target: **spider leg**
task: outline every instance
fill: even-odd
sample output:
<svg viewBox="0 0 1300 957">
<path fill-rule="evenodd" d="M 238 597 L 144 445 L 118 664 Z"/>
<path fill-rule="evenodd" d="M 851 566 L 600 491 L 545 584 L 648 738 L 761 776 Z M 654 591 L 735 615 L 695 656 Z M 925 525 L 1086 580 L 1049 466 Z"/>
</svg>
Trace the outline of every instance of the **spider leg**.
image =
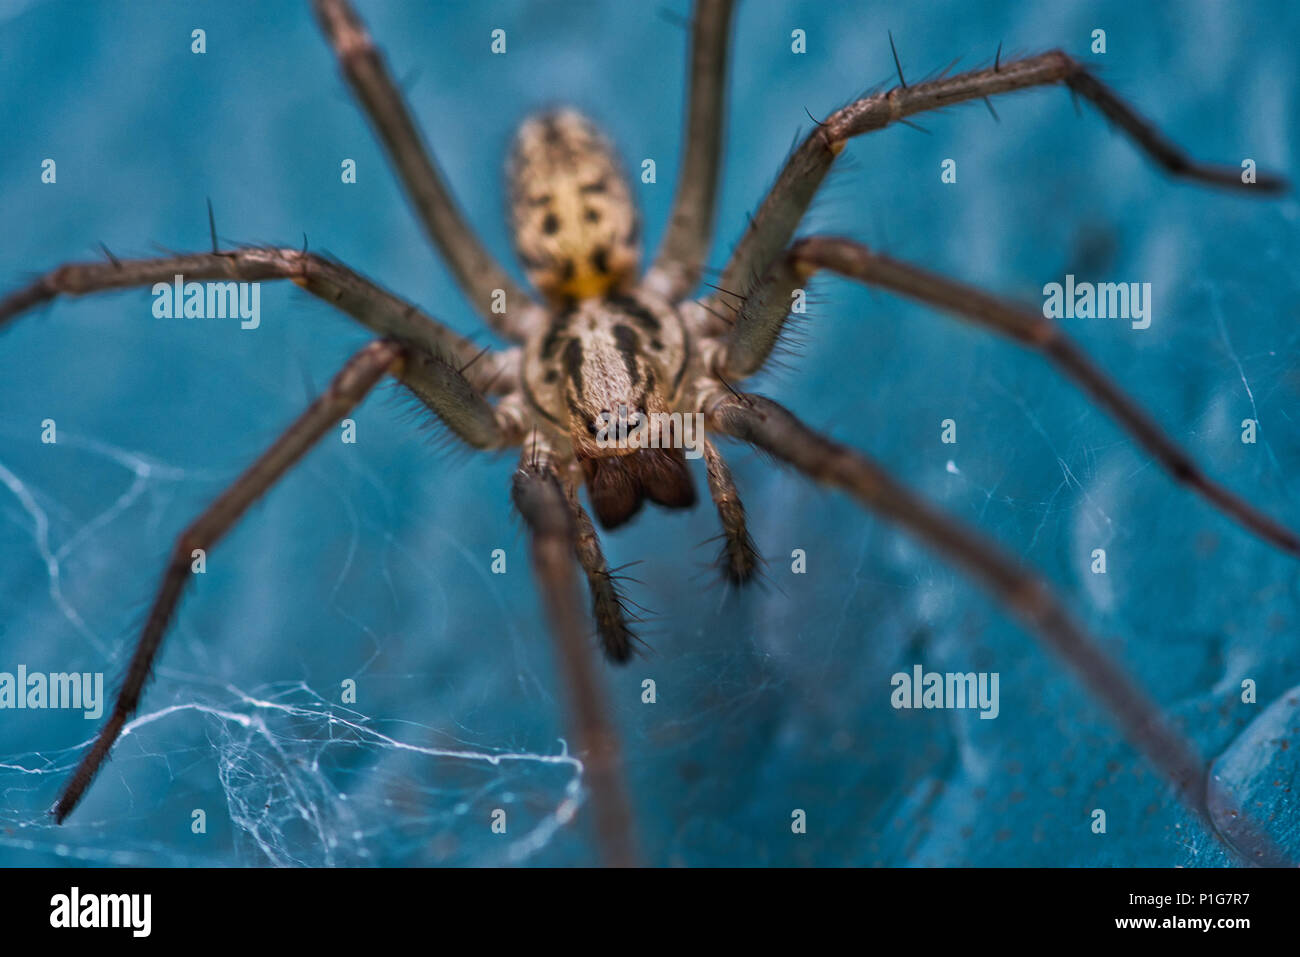
<svg viewBox="0 0 1300 957">
<path fill-rule="evenodd" d="M 626 621 L 624 600 L 609 569 L 602 551 L 598 535 L 589 516 L 579 501 L 576 482 L 568 482 L 565 487 L 566 499 L 573 520 L 575 554 L 586 576 L 591 594 L 593 615 L 604 652 L 607 658 L 616 663 L 627 663 L 631 658 L 636 637 Z"/>
<path fill-rule="evenodd" d="M 529 327 L 539 313 L 539 308 L 490 254 L 467 223 L 415 125 L 404 100 L 358 15 L 347 0 L 312 0 L 316 15 L 337 57 L 343 73 L 379 137 L 427 233 L 439 251 L 468 300 L 495 331 L 510 341 L 523 342 Z M 496 290 L 504 292 L 504 312 L 493 311 Z"/>
<path fill-rule="evenodd" d="M 512 482 L 512 500 L 530 530 L 532 560 L 557 652 L 558 666 L 567 686 L 572 732 L 578 748 L 583 754 L 592 799 L 598 842 L 607 865 L 628 867 L 637 861 L 631 812 L 621 777 L 618 740 L 608 718 L 606 704 L 587 641 L 587 630 L 574 571 L 575 532 L 572 511 L 551 461 L 544 451 L 535 448 L 522 459 Z"/>
<path fill-rule="evenodd" d="M 733 0 L 699 0 L 695 8 L 692 28 L 691 59 L 684 155 L 668 227 L 653 265 L 645 277 L 648 286 L 671 301 L 684 297 L 697 285 L 711 243 L 716 206 L 716 190 L 723 137 L 729 37 Z"/>
<path fill-rule="evenodd" d="M 403 359 L 402 348 L 394 342 L 378 340 L 365 346 L 349 360 L 327 389 L 282 435 L 279 439 L 179 536 L 110 714 L 91 747 L 70 778 L 52 812 L 61 824 L 81 800 L 138 704 L 169 623 L 190 576 L 194 549 L 210 549 L 230 530 L 247 509 L 292 467 L 326 432 L 356 406 L 386 373 L 396 371 Z"/>
<path fill-rule="evenodd" d="M 836 237 L 813 236 L 796 242 L 746 301 L 728 337 L 723 370 L 727 378 L 748 376 L 759 368 L 775 344 L 789 306 L 791 290 L 821 268 L 918 300 L 1020 342 L 1041 354 L 1107 412 L 1141 446 L 1151 454 L 1171 477 L 1188 487 L 1241 526 L 1288 553 L 1300 556 L 1300 536 L 1208 477 L 1191 456 L 1181 449 L 1135 401 L 1128 396 L 1040 311 L 1008 302 L 946 277 L 875 252 L 860 243 Z"/>
<path fill-rule="evenodd" d="M 992 95 L 1046 85 L 1061 83 L 1092 103 L 1168 173 L 1210 185 L 1271 193 L 1287 186 L 1282 178 L 1260 174 L 1254 184 L 1242 183 L 1240 168 L 1205 164 L 1192 160 L 1080 63 L 1058 49 L 1034 56 L 1000 63 L 991 68 L 972 71 L 909 86 L 903 85 L 859 99 L 828 116 L 792 153 L 732 255 L 719 284 L 722 289 L 744 291 L 767 270 L 790 239 L 833 162 L 851 137 L 878 130 L 918 113 Z"/>
<path fill-rule="evenodd" d="M 171 285 L 178 274 L 188 280 L 258 281 L 287 279 L 360 322 L 378 335 L 391 338 L 442 358 L 462 371 L 475 387 L 490 393 L 508 392 L 517 386 L 517 351 L 485 353 L 481 348 L 349 268 L 318 255 L 288 248 L 245 247 L 223 252 L 184 254 L 161 258 L 70 263 L 52 270 L 0 300 L 0 329 L 23 312 L 63 295 L 75 296 L 160 283 Z"/>
<path fill-rule="evenodd" d="M 744 506 L 740 499 L 730 470 L 715 444 L 705 438 L 704 449 L 708 486 L 723 529 L 723 542 L 716 563 L 728 582 L 737 586 L 748 584 L 760 569 L 762 560 L 749 533 Z"/>
<path fill-rule="evenodd" d="M 990 541 L 917 497 L 867 457 L 810 429 L 780 405 L 758 395 L 735 395 L 723 390 L 705 401 L 708 419 L 712 428 L 755 445 L 815 480 L 845 491 L 867 508 L 911 533 L 977 580 L 1016 615 L 1034 636 L 1073 667 L 1089 689 L 1103 701 L 1131 742 L 1170 780 L 1184 804 L 1197 815 L 1208 832 L 1217 836 L 1206 807 L 1207 768 L 1191 742 L 1168 725 L 1163 716 L 1116 663 L 1111 660 L 1093 638 L 1072 620 L 1047 584 Z"/>
</svg>

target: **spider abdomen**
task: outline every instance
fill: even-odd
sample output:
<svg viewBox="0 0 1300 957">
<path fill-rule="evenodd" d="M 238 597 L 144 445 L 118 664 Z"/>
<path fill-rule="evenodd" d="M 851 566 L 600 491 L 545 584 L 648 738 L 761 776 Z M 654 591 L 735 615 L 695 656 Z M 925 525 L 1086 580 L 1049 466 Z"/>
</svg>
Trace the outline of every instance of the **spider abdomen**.
<svg viewBox="0 0 1300 957">
<path fill-rule="evenodd" d="M 629 186 L 612 146 L 591 121 L 570 108 L 531 116 L 518 130 L 509 166 L 510 209 L 516 248 L 532 284 L 553 302 L 596 298 L 632 287 L 640 263 L 639 225 Z"/>
</svg>

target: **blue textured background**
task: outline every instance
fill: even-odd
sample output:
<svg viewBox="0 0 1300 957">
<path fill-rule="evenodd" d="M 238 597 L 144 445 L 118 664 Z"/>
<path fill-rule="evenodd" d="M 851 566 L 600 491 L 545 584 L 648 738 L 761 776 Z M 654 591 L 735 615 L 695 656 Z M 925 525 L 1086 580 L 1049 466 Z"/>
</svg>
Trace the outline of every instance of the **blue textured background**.
<svg viewBox="0 0 1300 957">
<path fill-rule="evenodd" d="M 507 490 L 513 457 L 448 456 L 426 442 L 385 389 L 358 412 L 359 444 L 326 441 L 217 548 L 179 613 L 141 712 L 156 718 L 127 737 L 69 825 L 56 830 L 43 815 L 95 725 L 73 714 L 0 712 L 0 864 L 573 863 L 592 859 L 583 826 L 555 829 L 574 771 L 561 760 L 556 676 Z M 663 864 L 1222 864 L 1228 859 L 1196 829 L 1076 682 L 961 575 L 846 502 L 733 447 L 731 458 L 775 587 L 732 599 L 710 584 L 714 515 L 649 513 L 605 541 L 612 565 L 641 559 L 631 597 L 657 611 L 649 658 L 608 676 L 648 857 Z M 1265 728 L 1247 723 L 1300 682 L 1296 565 L 1181 491 L 1037 357 L 900 300 L 823 280 L 800 355 L 756 384 L 1035 563 L 1210 758 L 1234 746 L 1227 785 L 1281 805 L 1275 836 L 1300 848 L 1286 810 L 1296 774 L 1294 706 L 1283 700 Z M 207 247 L 206 196 L 226 242 L 312 242 L 468 334 L 480 328 L 424 240 L 304 4 L 12 2 L 0 6 L 0 279 L 7 288 L 70 258 Z M 1174 184 L 1061 89 L 999 98 L 1000 124 L 978 103 L 853 142 L 804 229 L 839 231 L 1029 303 L 1062 276 L 1153 283 L 1156 315 L 1145 333 L 1111 320 L 1075 320 L 1069 331 L 1220 479 L 1296 526 L 1298 207 Z M 366 334 L 290 285 L 262 285 L 262 325 L 153 319 L 147 290 L 60 302 L 0 335 L 0 670 L 121 670 L 175 534 L 298 413 Z M 738 11 L 716 265 L 720 265 L 799 128 L 893 73 L 885 30 L 892 29 L 908 75 L 1051 47 L 1075 52 L 1196 156 L 1237 165 L 1243 156 L 1296 178 L 1299 8 L 1290 2 L 781 4 L 751 0 Z M 501 156 L 517 121 L 539 106 L 572 101 L 606 125 L 631 165 L 654 156 L 660 182 L 636 187 L 655 248 L 675 183 L 686 49 L 684 0 L 660 4 L 360 3 L 468 215 L 512 270 L 501 191 Z M 1001 716 L 891 710 L 888 677 L 913 665 L 1001 673 Z M 356 707 L 337 706 L 340 680 L 359 679 Z M 489 32 L 507 29 L 509 54 L 489 56 Z M 958 420 L 959 444 L 939 444 L 939 420 Z M 489 834 L 488 814 L 509 809 L 508 835 Z M 1241 679 L 1258 681 L 1260 705 L 1238 702 Z M 359 183 L 339 184 L 341 158 L 357 159 Z M 1108 549 L 1109 574 L 1088 573 L 1094 547 Z M 1261 422 L 1257 446 L 1238 441 L 1245 417 Z M 38 443 L 41 419 L 58 421 L 58 445 Z M 58 160 L 58 185 L 38 182 L 43 158 Z M 791 549 L 807 550 L 808 574 L 789 574 Z M 1087 53 L 1095 27 L 1108 31 L 1108 54 Z M 507 550 L 508 575 L 489 574 L 492 549 Z M 958 185 L 940 184 L 939 164 L 957 158 Z M 207 29 L 207 55 L 189 53 L 192 28 Z M 790 834 L 791 809 L 808 811 L 808 834 Z M 1091 809 L 1107 810 L 1108 834 L 1089 832 Z M 496 765 L 441 750 L 517 756 Z M 808 54 L 789 52 L 794 27 L 808 31 Z M 643 678 L 657 680 L 658 704 L 639 702 Z M 193 808 L 207 811 L 208 834 L 190 833 Z"/>
</svg>

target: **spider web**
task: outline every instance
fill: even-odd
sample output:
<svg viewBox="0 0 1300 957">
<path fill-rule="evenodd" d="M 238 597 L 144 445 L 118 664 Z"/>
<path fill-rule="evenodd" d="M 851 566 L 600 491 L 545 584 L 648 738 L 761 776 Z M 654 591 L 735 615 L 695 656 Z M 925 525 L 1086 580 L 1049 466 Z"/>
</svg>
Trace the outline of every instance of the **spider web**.
<svg viewBox="0 0 1300 957">
<path fill-rule="evenodd" d="M 93 796 L 66 827 L 56 830 L 43 813 L 100 722 L 33 711 L 5 724 L 17 735 L 7 745 L 55 733 L 88 736 L 66 750 L 7 753 L 0 766 L 5 809 L 0 844 L 18 860 L 181 864 L 224 863 L 233 837 L 240 860 L 280 865 L 350 865 L 374 863 L 378 847 L 384 863 L 523 863 L 549 844 L 556 830 L 571 820 L 583 802 L 582 765 L 558 739 L 546 750 L 483 746 L 468 729 L 451 730 L 408 719 L 378 718 L 343 704 L 337 687 L 324 693 L 307 681 L 286 681 L 245 690 L 201 675 L 202 660 L 190 672 L 161 667 L 141 712 L 129 723 L 101 782 L 126 800 L 106 820 L 98 816 Z M 85 470 L 102 471 L 91 498 L 96 499 L 117 478 L 122 491 L 83 521 L 74 516 L 83 502 L 56 501 L 50 488 L 33 487 L 0 463 L 0 483 L 11 497 L 4 511 L 8 532 L 28 531 L 26 540 L 6 537 L 6 552 L 15 566 L 24 545 L 47 576 L 43 599 L 27 604 L 26 613 L 42 607 L 85 647 L 68 668 L 114 671 L 131 644 L 99 634 L 98 608 L 83 609 L 84 595 L 114 590 L 111 557 L 124 527 L 156 525 L 156 513 L 178 486 L 211 484 L 215 476 L 179 469 L 116 447 L 65 434 L 58 442 Z M 356 525 L 338 577 L 326 594 L 339 621 L 350 621 L 371 646 L 355 675 L 364 696 L 401 697 L 404 676 L 373 677 L 380 659 L 392 657 L 372 625 L 354 618 L 338 597 L 359 562 Z M 136 826 L 146 829 L 163 807 L 172 813 L 187 791 L 195 793 L 194 806 L 222 823 L 186 847 L 150 839 L 123 839 Z M 8 619 L 6 647 L 13 661 L 42 661 L 40 643 L 14 639 L 33 626 L 20 607 Z M 467 843 L 465 818 L 488 820 L 497 807 L 508 811 L 509 829 L 494 846 Z M 184 644 L 188 616 L 183 614 L 178 639 Z M 194 788 L 199 778 L 219 787 Z"/>
<path fill-rule="evenodd" d="M 357 410 L 358 445 L 326 441 L 216 548 L 182 604 L 139 714 L 75 816 L 56 828 L 45 813 L 99 723 L 68 712 L 0 712 L 0 864 L 564 864 L 590 861 L 581 762 L 565 751 L 563 709 L 520 533 L 506 505 L 510 460 L 449 457 L 419 442 L 381 394 Z M 958 573 L 847 503 L 734 448 L 729 454 L 772 584 L 739 600 L 709 585 L 713 515 L 652 513 L 605 541 L 612 566 L 633 562 L 631 597 L 653 609 L 649 657 L 606 676 L 644 841 L 657 864 L 1217 865 L 1233 861 L 1185 813 L 1075 680 Z M 1255 807 L 1275 843 L 1300 854 L 1294 813 L 1300 602 L 1294 565 L 1171 484 L 1099 413 L 1032 356 L 896 300 L 829 281 L 816 287 L 802 352 L 756 386 L 885 464 L 919 491 L 1041 569 L 1081 618 L 1214 763 L 1225 811 Z M 1048 92 L 999 102 L 999 126 L 977 106 L 854 145 L 809 222 L 1030 302 L 1063 274 L 1153 282 L 1160 312 L 1148 333 L 1082 320 L 1067 330 L 1222 481 L 1295 526 L 1299 462 L 1296 202 L 1252 203 L 1176 186 L 1151 171 L 1098 119 Z M 264 286 L 261 330 L 157 324 L 143 292 L 59 304 L 0 338 L 0 670 L 102 671 L 111 688 L 135 639 L 172 539 L 284 426 L 363 338 L 325 308 L 283 287 Z M 0 156 L 6 210 L 35 235 L 0 235 L 1 278 L 61 261 L 100 237 L 120 255 L 146 253 L 145 238 L 186 249 L 207 238 L 195 183 L 211 183 L 221 236 L 281 237 L 297 223 L 347 261 L 470 333 L 473 322 L 427 251 L 360 118 L 337 83 L 286 102 L 264 96 L 288 61 L 313 79 L 330 69 L 308 17 L 287 6 L 255 28 L 236 5 L 205 12 L 211 36 L 246 37 L 247 49 L 212 45 L 213 85 L 166 45 L 194 25 L 171 5 L 137 4 L 70 32 L 35 3 L 15 18 L 37 28 L 0 35 L 0 58 L 49 88 L 0 87 L 0 107 L 31 140 L 79 157 L 77 142 L 98 144 L 80 179 L 63 161 L 58 216 L 20 158 Z M 793 128 L 891 71 L 885 28 L 893 28 L 907 70 L 989 58 L 1000 36 L 1011 50 L 1080 42 L 1099 21 L 1122 41 L 1105 75 L 1200 156 L 1231 159 L 1242 144 L 1284 169 L 1294 165 L 1295 68 L 1287 39 L 1290 7 L 1262 3 L 1250 17 L 1200 8 L 1195 29 L 1123 2 L 1093 6 L 972 4 L 865 15 L 841 5 L 742 7 L 727 185 L 719 221 L 727 242 L 778 165 Z M 573 54 L 573 31 L 523 4 L 501 6 L 520 60 L 485 73 L 476 31 L 425 67 L 443 23 L 406 22 L 399 7 L 361 5 L 395 63 L 440 71 L 414 87 L 423 128 L 453 128 L 471 101 L 535 106 L 538 87 L 579 103 L 607 123 L 628 157 L 660 156 L 659 191 L 643 190 L 650 244 L 666 215 L 678 130 L 663 78 L 663 64 L 611 45 Z M 932 670 L 1000 672 L 1001 716 L 890 709 L 889 676 L 918 662 Z M 497 170 L 482 155 L 501 148 L 515 115 L 488 115 L 495 138 L 439 136 L 439 157 L 479 223 L 499 207 Z M 679 28 L 650 9 L 611 4 L 589 23 L 600 36 L 653 36 L 681 60 Z M 158 116 L 158 77 L 174 80 L 203 123 Z M 359 160 L 357 189 L 325 204 L 340 149 Z M 792 22 L 829 47 L 801 62 L 785 55 Z M 82 102 L 66 74 L 115 90 L 114 110 Z M 958 149 L 960 193 L 938 183 L 939 161 Z M 241 143 L 219 171 L 200 164 L 215 143 Z M 1261 443 L 1246 448 L 1237 437 L 1243 417 L 1260 421 Z M 1149 76 L 1144 62 L 1197 63 L 1196 70 Z M 958 446 L 939 446 L 937 422 L 958 418 Z M 36 422 L 58 420 L 58 444 L 40 445 Z M 287 157 L 274 171 L 247 166 L 251 155 Z M 793 808 L 808 812 L 809 833 L 791 836 Z M 509 243 L 487 222 L 488 243 L 504 260 Z M 1087 568 L 1096 547 L 1110 557 L 1105 577 Z M 808 552 L 807 575 L 789 573 L 794 548 Z M 1259 704 L 1240 702 L 1243 679 L 1257 680 Z M 1106 836 L 1088 828 L 1096 807 L 1108 812 Z M 1240 104 L 1207 120 L 1205 102 Z M 505 575 L 489 570 L 496 548 L 506 553 Z M 506 834 L 491 831 L 494 810 L 506 811 Z M 123 78 L 120 49 L 140 62 Z"/>
</svg>

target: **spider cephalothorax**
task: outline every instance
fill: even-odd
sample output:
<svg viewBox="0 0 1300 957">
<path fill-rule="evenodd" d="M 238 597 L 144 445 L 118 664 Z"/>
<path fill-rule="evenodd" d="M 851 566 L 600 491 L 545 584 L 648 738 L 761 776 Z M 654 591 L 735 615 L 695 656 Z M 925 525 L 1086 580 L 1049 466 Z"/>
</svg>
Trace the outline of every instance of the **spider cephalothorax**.
<svg viewBox="0 0 1300 957">
<path fill-rule="evenodd" d="M 634 648 L 627 609 L 578 492 L 584 480 L 598 518 L 608 527 L 627 521 L 645 500 L 682 508 L 696 498 L 686 459 L 702 453 L 723 542 L 718 559 L 724 577 L 738 586 L 752 580 L 759 560 L 731 472 L 710 438 L 688 455 L 681 446 L 699 431 L 671 425 L 659 446 L 609 442 L 608 427 L 689 414 L 716 435 L 741 440 L 860 501 L 966 570 L 1075 671 L 1211 832 L 1204 761 L 1093 638 L 1079 626 L 1043 580 L 991 541 L 928 504 L 863 455 L 821 435 L 771 400 L 733 388 L 763 367 L 781 336 L 793 296 L 821 269 L 922 302 L 1036 349 L 1103 409 L 1174 478 L 1255 534 L 1293 555 L 1300 554 L 1300 538 L 1240 496 L 1217 484 L 1040 310 L 1022 306 L 836 236 L 790 240 L 846 141 L 931 110 L 1057 83 L 1093 104 L 1170 173 L 1205 183 L 1252 192 L 1276 191 L 1281 179 L 1191 161 L 1080 63 L 1058 49 L 907 85 L 864 96 L 825 118 L 794 150 L 721 271 L 715 295 L 692 301 L 711 246 L 722 127 L 731 0 L 699 0 L 693 21 L 686 147 L 671 215 L 658 254 L 641 277 L 637 212 L 614 152 L 592 124 L 571 109 L 542 114 L 522 124 L 510 164 L 510 207 L 517 249 L 541 303 L 515 282 L 478 240 L 454 201 L 377 49 L 347 0 L 313 0 L 320 21 L 407 189 L 419 218 L 470 302 L 511 349 L 481 350 L 443 324 L 337 262 L 294 248 L 218 249 L 214 226 L 211 253 L 68 264 L 0 300 L 0 324 L 55 296 L 170 282 L 178 272 L 192 279 L 290 280 L 368 327 L 379 337 L 357 353 L 302 416 L 179 536 L 111 714 L 62 793 L 54 813 L 60 821 L 76 806 L 133 714 L 191 570 L 192 550 L 212 547 L 245 511 L 387 375 L 399 380 L 460 439 L 483 451 L 522 446 L 511 495 L 529 530 L 533 566 L 564 676 L 604 857 L 615 864 L 636 861 L 630 807 L 621 785 L 616 739 L 604 712 L 574 568 L 580 567 L 589 585 L 595 630 L 610 661 L 627 662 Z M 1254 860 L 1279 860 L 1264 837 L 1256 837 Z"/>
<path fill-rule="evenodd" d="M 612 528 L 632 518 L 645 498 L 666 507 L 690 507 L 696 496 L 681 446 L 670 441 L 658 448 L 639 448 L 616 441 L 620 424 L 639 431 L 650 418 L 673 411 L 679 399 L 688 363 L 686 331 L 676 310 L 645 293 L 581 300 L 552 316 L 548 327 L 540 330 L 526 343 L 522 381 L 530 402 L 538 414 L 560 432 L 558 447 L 567 444 L 583 471 L 594 510 L 604 527 Z"/>
</svg>

